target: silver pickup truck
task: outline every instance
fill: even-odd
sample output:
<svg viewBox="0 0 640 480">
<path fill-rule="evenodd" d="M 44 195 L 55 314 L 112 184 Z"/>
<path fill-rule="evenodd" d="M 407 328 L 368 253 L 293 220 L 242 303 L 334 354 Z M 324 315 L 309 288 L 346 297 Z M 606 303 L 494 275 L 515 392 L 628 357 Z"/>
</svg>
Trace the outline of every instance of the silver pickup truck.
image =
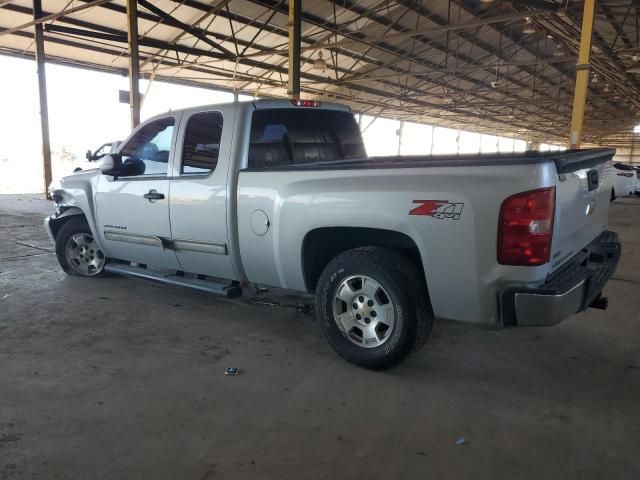
<svg viewBox="0 0 640 480">
<path fill-rule="evenodd" d="M 607 299 L 600 293 L 617 265 L 621 248 L 616 234 L 606 230 L 614 150 L 602 149 L 539 153 L 367 158 L 356 121 L 347 107 L 313 101 L 262 100 L 187 109 L 154 117 L 137 127 L 115 153 L 104 157 L 100 171 L 82 172 L 59 179 L 50 189 L 57 213 L 44 220 L 61 266 L 68 273 L 94 278 L 106 272 L 144 277 L 230 296 L 239 295 L 243 286 L 251 283 L 315 293 L 318 321 L 331 346 L 348 361 L 373 369 L 393 367 L 426 342 L 434 317 L 499 326 L 552 325 L 587 307 L 606 308 Z"/>
</svg>

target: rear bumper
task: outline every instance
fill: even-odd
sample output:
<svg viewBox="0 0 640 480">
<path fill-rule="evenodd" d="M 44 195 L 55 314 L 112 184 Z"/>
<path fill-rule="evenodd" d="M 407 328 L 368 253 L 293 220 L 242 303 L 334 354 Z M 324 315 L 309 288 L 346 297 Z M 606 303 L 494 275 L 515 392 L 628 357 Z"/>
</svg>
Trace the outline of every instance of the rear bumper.
<svg viewBox="0 0 640 480">
<path fill-rule="evenodd" d="M 603 287 L 614 272 L 620 256 L 620 243 L 616 232 L 605 231 L 559 270 L 553 273 L 544 284 L 534 287 L 511 287 L 500 292 L 500 304 L 502 323 L 508 326 L 547 326 L 556 324 L 575 313 L 584 310 L 600 299 Z"/>
</svg>

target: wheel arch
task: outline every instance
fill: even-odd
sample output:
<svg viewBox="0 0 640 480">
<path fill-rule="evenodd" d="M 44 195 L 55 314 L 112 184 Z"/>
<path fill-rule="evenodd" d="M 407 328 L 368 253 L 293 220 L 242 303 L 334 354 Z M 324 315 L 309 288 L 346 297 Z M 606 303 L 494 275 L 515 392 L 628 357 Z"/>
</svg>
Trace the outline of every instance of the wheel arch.
<svg viewBox="0 0 640 480">
<path fill-rule="evenodd" d="M 49 220 L 49 225 L 51 232 L 53 238 L 56 238 L 59 231 L 62 226 L 71 219 L 80 216 L 84 217 L 93 233 L 95 239 L 95 233 L 87 217 L 83 211 L 78 207 L 64 207 L 63 211 L 56 217 Z"/>
<path fill-rule="evenodd" d="M 326 265 L 339 254 L 351 249 L 365 247 L 382 247 L 391 249 L 403 255 L 416 265 L 419 273 L 426 285 L 426 277 L 420 252 L 418 246 L 412 238 L 404 233 L 392 230 L 362 227 L 323 227 L 309 231 L 305 236 L 302 243 L 302 271 L 305 285 L 307 292 L 314 292 L 319 278 Z"/>
</svg>

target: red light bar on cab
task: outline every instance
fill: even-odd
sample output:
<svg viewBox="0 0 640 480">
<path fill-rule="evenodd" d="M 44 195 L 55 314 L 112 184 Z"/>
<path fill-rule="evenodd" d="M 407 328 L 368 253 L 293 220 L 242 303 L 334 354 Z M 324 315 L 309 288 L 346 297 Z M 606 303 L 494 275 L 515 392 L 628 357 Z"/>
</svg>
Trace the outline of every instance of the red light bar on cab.
<svg viewBox="0 0 640 480">
<path fill-rule="evenodd" d="M 310 100 L 303 100 L 297 99 L 299 100 L 293 99 L 295 100 L 291 100 L 292 105 L 296 106 L 311 107 L 318 107 L 322 106 L 320 101 Z"/>
</svg>

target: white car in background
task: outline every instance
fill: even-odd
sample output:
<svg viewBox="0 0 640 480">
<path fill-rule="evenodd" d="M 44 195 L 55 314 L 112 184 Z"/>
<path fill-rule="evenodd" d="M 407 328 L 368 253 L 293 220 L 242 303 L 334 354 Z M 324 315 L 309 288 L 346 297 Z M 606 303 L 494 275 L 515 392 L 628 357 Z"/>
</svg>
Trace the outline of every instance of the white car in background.
<svg viewBox="0 0 640 480">
<path fill-rule="evenodd" d="M 632 194 L 640 195 L 640 170 L 636 167 L 627 164 L 619 163 L 614 163 L 613 167 L 615 174 L 614 179 L 614 183 L 611 196 L 612 200 L 619 196 L 634 195 Z"/>
<path fill-rule="evenodd" d="M 114 153 L 116 149 L 122 142 L 120 141 L 106 142 L 92 153 L 91 150 L 87 150 L 85 157 L 86 157 L 86 161 L 79 162 L 74 166 L 73 173 L 79 172 L 80 171 L 100 168 L 101 160 L 106 154 Z"/>
</svg>

